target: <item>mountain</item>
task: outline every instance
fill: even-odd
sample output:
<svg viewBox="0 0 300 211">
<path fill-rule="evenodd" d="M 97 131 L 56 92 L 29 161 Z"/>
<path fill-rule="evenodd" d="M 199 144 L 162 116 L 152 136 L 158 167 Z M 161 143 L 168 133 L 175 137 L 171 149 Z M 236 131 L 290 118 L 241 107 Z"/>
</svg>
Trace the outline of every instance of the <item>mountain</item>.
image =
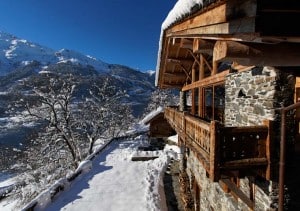
<svg viewBox="0 0 300 211">
<path fill-rule="evenodd" d="M 152 71 L 144 73 L 123 65 L 113 64 L 109 64 L 89 56 L 84 55 L 78 52 L 66 49 L 56 51 L 50 48 L 18 38 L 15 36 L 4 32 L 0 32 L 0 92 L 5 92 L 13 89 L 14 85 L 25 78 L 47 71 L 51 72 L 72 73 L 75 75 L 80 75 L 91 76 L 99 74 L 103 74 L 114 79 L 119 81 L 117 84 L 130 95 L 131 105 L 140 105 L 137 111 L 133 111 L 137 115 L 141 115 L 141 110 L 148 102 L 150 96 L 154 89 L 154 75 Z M 1 110 L 1 103 L 0 105 L 0 112 Z"/>
<path fill-rule="evenodd" d="M 47 67 L 48 65 L 53 64 L 63 63 L 70 62 L 74 64 L 80 64 L 84 66 L 92 66 L 99 72 L 108 72 L 108 64 L 92 57 L 84 55 L 78 52 L 66 49 L 62 49 L 58 51 L 53 50 L 53 49 L 30 42 L 26 40 L 17 38 L 13 35 L 4 32 L 0 32 L 0 76 L 6 75 L 18 67 L 27 65 L 35 61 L 40 63 L 40 68 L 42 69 Z"/>
<path fill-rule="evenodd" d="M 142 116 L 145 108 L 149 102 L 151 94 L 155 90 L 154 83 L 154 75 L 151 71 L 147 72 L 141 72 L 123 65 L 113 64 L 109 64 L 89 56 L 70 50 L 64 49 L 57 51 L 16 37 L 8 33 L 0 32 L 0 131 L 0 145 L 18 147 L 33 129 L 33 126 L 24 122 L 20 116 L 20 112 L 8 113 L 7 111 L 10 106 L 11 102 L 18 100 L 18 93 L 27 94 L 33 92 L 27 88 L 26 89 L 22 85 L 24 81 L 36 80 L 41 81 L 44 73 L 65 74 L 72 74 L 79 82 L 78 86 L 79 88 L 76 97 L 80 98 L 84 98 L 92 84 L 91 81 L 101 84 L 103 77 L 109 77 L 114 86 L 117 86 L 119 90 L 123 90 L 126 94 L 126 100 L 119 103 L 125 103 L 131 106 L 133 115 L 136 117 Z"/>
</svg>

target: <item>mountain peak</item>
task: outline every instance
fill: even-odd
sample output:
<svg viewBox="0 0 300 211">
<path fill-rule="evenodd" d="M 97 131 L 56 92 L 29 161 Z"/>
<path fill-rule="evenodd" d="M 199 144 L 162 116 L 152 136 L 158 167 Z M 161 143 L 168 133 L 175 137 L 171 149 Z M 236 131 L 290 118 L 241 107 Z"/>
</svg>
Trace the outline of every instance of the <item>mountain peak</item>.
<svg viewBox="0 0 300 211">
<path fill-rule="evenodd" d="M 6 75 L 18 67 L 23 66 L 33 61 L 38 61 L 42 66 L 40 67 L 51 65 L 49 64 L 65 63 L 70 62 L 76 64 L 80 64 L 84 66 L 92 66 L 99 72 L 109 72 L 108 64 L 102 61 L 75 51 L 67 49 L 62 49 L 58 51 L 52 49 L 38 44 L 33 43 L 24 39 L 20 39 L 13 35 L 2 31 L 0 31 L 0 75 Z"/>
</svg>

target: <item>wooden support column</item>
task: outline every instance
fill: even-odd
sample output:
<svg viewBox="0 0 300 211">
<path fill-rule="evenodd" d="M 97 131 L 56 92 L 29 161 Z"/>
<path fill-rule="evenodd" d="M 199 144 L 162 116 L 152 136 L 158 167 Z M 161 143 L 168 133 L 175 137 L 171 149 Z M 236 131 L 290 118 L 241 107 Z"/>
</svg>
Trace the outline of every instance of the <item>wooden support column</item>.
<svg viewBox="0 0 300 211">
<path fill-rule="evenodd" d="M 272 138 L 274 137 L 274 133 L 273 122 L 269 120 L 265 120 L 264 122 L 263 120 L 263 124 L 268 127 L 268 135 L 266 139 L 266 157 L 268 162 L 266 172 L 266 178 L 267 180 L 271 180 L 272 178 L 272 171 L 273 173 L 272 166 L 274 165 L 273 161 L 274 157 L 273 152 L 273 143 Z"/>
<path fill-rule="evenodd" d="M 196 114 L 196 107 L 195 103 L 196 104 L 195 100 L 196 98 L 195 93 L 195 89 L 193 89 L 191 90 L 192 94 L 191 92 L 192 96 L 192 103 L 191 114 L 194 115 Z M 195 76 L 196 68 L 195 70 L 196 63 L 195 61 L 192 67 L 192 83 L 196 82 L 195 81 L 196 75 Z"/>
<path fill-rule="evenodd" d="M 203 78 L 204 80 L 205 74 L 205 61 L 206 61 L 203 54 L 200 54 L 200 58 L 199 71 L 199 80 L 200 82 Z M 198 89 L 198 115 L 202 117 L 203 116 L 202 107 L 202 97 L 203 99 L 202 89 L 200 86 Z"/>
<path fill-rule="evenodd" d="M 218 62 L 217 61 L 213 61 L 213 65 L 212 69 L 211 76 L 216 75 L 218 71 Z"/>
</svg>

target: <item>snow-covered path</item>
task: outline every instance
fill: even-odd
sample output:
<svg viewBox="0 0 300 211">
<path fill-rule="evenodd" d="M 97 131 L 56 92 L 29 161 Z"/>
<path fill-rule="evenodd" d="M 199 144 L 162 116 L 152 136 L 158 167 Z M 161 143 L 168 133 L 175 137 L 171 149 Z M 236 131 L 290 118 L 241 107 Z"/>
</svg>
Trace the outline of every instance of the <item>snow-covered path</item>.
<svg viewBox="0 0 300 211">
<path fill-rule="evenodd" d="M 86 211 L 116 211 L 127 210 L 135 211 L 161 210 L 160 205 L 159 189 L 160 181 L 159 177 L 168 159 L 165 153 L 161 153 L 159 158 L 157 159 L 144 162 L 140 161 L 131 161 L 132 154 L 135 153 L 137 146 L 146 140 L 140 138 L 115 141 L 106 148 L 98 157 L 93 160 L 93 168 L 87 173 L 80 176 L 75 180 L 70 189 L 58 195 L 57 199 L 53 202 L 44 210 L 51 211 L 59 210 Z"/>
</svg>

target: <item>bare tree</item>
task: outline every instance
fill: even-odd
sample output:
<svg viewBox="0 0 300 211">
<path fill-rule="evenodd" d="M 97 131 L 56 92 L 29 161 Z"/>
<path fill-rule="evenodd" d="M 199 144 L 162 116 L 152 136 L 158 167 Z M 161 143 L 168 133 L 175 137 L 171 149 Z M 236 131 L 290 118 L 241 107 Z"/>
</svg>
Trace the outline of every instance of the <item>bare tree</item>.
<svg viewBox="0 0 300 211">
<path fill-rule="evenodd" d="M 35 98 L 23 98 L 22 103 L 29 115 L 40 121 L 46 123 L 47 127 L 42 135 L 49 139 L 49 143 L 59 146 L 64 146 L 71 154 L 75 168 L 83 158 L 88 154 L 92 153 L 96 140 L 100 138 L 114 137 L 119 135 L 123 130 L 127 128 L 133 119 L 130 107 L 126 99 L 128 96 L 125 91 L 119 90 L 110 77 L 100 77 L 90 81 L 88 93 L 84 98 L 74 98 L 80 83 L 81 82 L 72 75 L 45 74 L 41 77 L 40 75 L 36 80 L 25 81 L 23 85 L 29 87 L 33 88 L 31 95 Z"/>
<path fill-rule="evenodd" d="M 78 135 L 74 129 L 74 120 L 72 114 L 72 104 L 73 96 L 76 85 L 74 77 L 70 75 L 63 77 L 61 75 L 53 74 L 46 74 L 42 77 L 43 81 L 30 81 L 30 83 L 27 81 L 24 85 L 33 87 L 33 95 L 37 97 L 37 100 L 34 102 L 25 102 L 24 105 L 29 115 L 35 118 L 48 124 L 47 128 L 48 134 L 51 134 L 53 139 L 57 142 L 58 141 L 62 141 L 68 149 L 72 156 L 75 167 L 82 159 L 82 155 L 81 151 L 80 146 L 77 139 Z"/>
<path fill-rule="evenodd" d="M 87 111 L 85 112 L 78 112 L 78 114 L 83 115 L 80 122 L 80 126 L 84 131 L 89 141 L 89 147 L 88 152 L 92 153 L 95 142 L 98 138 L 117 137 L 122 130 L 129 126 L 129 122 L 133 119 L 131 112 L 130 106 L 124 102 L 127 95 L 124 91 L 117 89 L 113 84 L 110 78 L 106 77 L 101 84 L 95 82 L 89 91 L 90 97 L 85 99 L 85 102 L 79 103 L 79 111 Z"/>
<path fill-rule="evenodd" d="M 162 107 L 178 105 L 179 101 L 179 95 L 177 90 L 165 89 L 159 89 L 159 88 L 155 90 L 151 95 L 150 101 L 145 111 L 148 113 L 156 109 L 161 106 Z"/>
<path fill-rule="evenodd" d="M 49 74 L 43 74 L 31 80 L 24 81 L 22 85 L 26 91 L 24 96 L 20 94 L 17 108 L 25 108 L 28 116 L 39 122 L 44 126 L 37 132 L 20 163 L 19 167 L 24 169 L 26 173 L 22 179 L 27 184 L 23 189 L 16 190 L 21 201 L 27 202 L 54 181 L 66 175 L 69 171 L 73 171 L 84 158 L 93 151 L 96 140 L 100 138 L 116 137 L 129 126 L 133 119 L 129 105 L 127 102 L 127 94 L 115 86 L 113 80 L 109 77 L 96 77 L 83 82 L 83 78 L 74 77 L 73 75 Z M 84 90 L 80 90 L 81 83 L 89 84 L 88 88 L 84 86 Z M 85 97 L 78 97 L 85 91 Z"/>
</svg>

